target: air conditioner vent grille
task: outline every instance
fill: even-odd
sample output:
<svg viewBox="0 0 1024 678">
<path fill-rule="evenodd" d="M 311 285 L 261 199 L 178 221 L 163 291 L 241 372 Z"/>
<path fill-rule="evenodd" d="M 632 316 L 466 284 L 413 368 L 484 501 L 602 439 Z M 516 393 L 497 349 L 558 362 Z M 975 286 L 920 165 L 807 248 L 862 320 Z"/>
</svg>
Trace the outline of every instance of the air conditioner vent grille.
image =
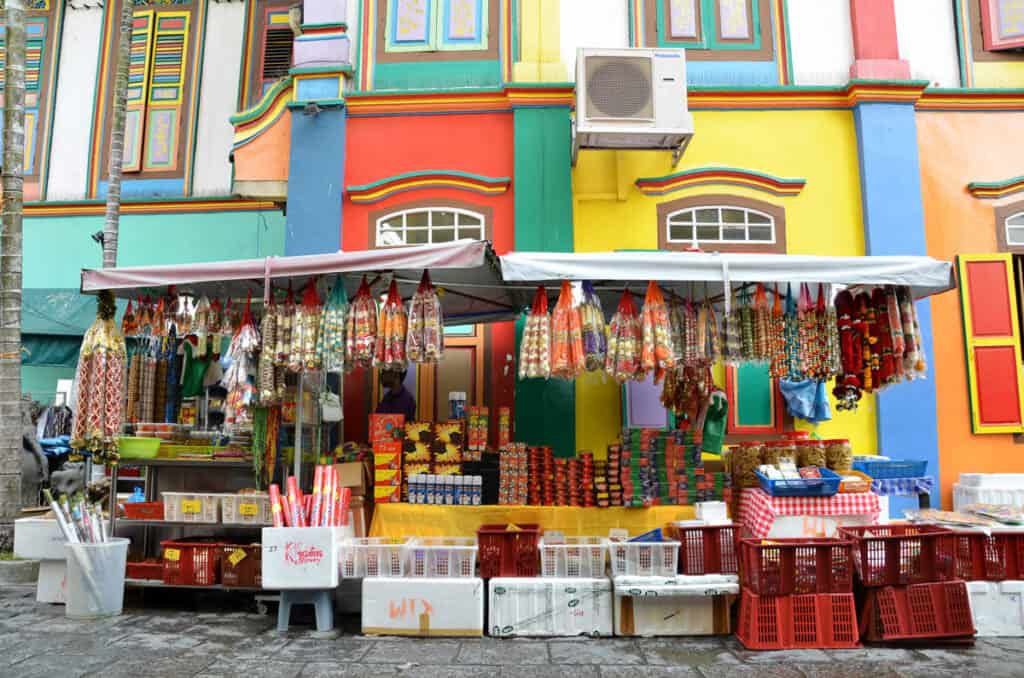
<svg viewBox="0 0 1024 678">
<path fill-rule="evenodd" d="M 591 56 L 586 58 L 587 94 L 589 106 L 588 117 L 593 118 L 643 119 L 650 120 L 654 119 L 652 82 L 652 71 L 651 60 L 646 57 L 621 57 Z"/>
</svg>

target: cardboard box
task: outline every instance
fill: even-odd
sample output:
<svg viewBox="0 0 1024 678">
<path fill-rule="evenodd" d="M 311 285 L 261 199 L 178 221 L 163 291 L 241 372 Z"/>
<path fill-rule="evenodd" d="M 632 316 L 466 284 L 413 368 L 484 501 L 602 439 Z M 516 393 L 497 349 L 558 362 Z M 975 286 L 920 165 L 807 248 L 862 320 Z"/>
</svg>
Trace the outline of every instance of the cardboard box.
<svg viewBox="0 0 1024 678">
<path fill-rule="evenodd" d="M 396 441 L 400 443 L 404 436 L 404 429 L 405 419 L 404 415 L 398 414 L 371 414 L 369 420 L 369 442 L 374 446 L 380 443 L 394 442 Z"/>
<path fill-rule="evenodd" d="M 368 635 L 389 635 L 427 637 L 479 637 L 483 635 L 484 613 L 484 581 L 478 578 L 396 578 L 371 577 L 363 579 L 362 604 L 362 633 Z"/>
<path fill-rule="evenodd" d="M 338 470 L 340 487 L 349 487 L 353 497 L 358 496 L 366 496 L 373 485 L 373 477 L 372 462 L 357 461 L 338 464 L 334 466 Z"/>
<path fill-rule="evenodd" d="M 488 634 L 493 637 L 528 636 L 540 637 L 551 636 L 611 636 L 613 631 L 612 582 L 607 578 L 549 578 L 494 578 L 489 581 Z"/>
<path fill-rule="evenodd" d="M 369 530 L 370 520 L 370 510 L 365 498 L 353 496 L 350 501 L 350 524 L 353 530 L 353 536 L 361 538 L 366 537 Z"/>
<path fill-rule="evenodd" d="M 726 635 L 731 633 L 731 605 L 739 590 L 738 580 L 735 575 L 705 575 L 700 576 L 652 577 L 615 577 L 614 582 L 614 630 L 616 636 L 675 636 Z"/>
<path fill-rule="evenodd" d="M 289 527 L 276 528 L 268 527 L 262 528 L 262 583 L 265 588 L 278 590 L 291 589 L 333 589 L 339 585 L 339 555 L 341 543 L 344 538 L 353 536 L 352 524 L 344 527 L 295 528 Z"/>
</svg>

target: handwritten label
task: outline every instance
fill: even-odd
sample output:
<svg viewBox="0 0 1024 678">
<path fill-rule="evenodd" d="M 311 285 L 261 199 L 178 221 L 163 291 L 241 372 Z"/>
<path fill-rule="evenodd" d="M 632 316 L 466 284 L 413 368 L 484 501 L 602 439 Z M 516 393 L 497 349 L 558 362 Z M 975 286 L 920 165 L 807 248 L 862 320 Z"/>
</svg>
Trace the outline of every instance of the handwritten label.
<svg viewBox="0 0 1024 678">
<path fill-rule="evenodd" d="M 175 562 L 180 561 L 180 549 L 168 548 L 164 550 L 164 560 Z"/>
<path fill-rule="evenodd" d="M 236 549 L 228 556 L 228 560 L 232 566 L 237 567 L 240 562 L 246 558 L 246 552 L 242 549 Z"/>
<path fill-rule="evenodd" d="M 240 515 L 245 516 L 258 516 L 259 508 L 258 504 L 252 503 L 240 503 L 238 506 L 238 511 Z"/>
<path fill-rule="evenodd" d="M 295 542 L 288 542 L 285 546 L 284 558 L 286 562 L 294 565 L 319 564 L 325 555 L 323 550 L 313 545 L 305 545 Z"/>
<path fill-rule="evenodd" d="M 394 600 L 388 600 L 388 615 L 390 619 L 403 619 L 409 617 L 413 618 L 425 616 L 429 617 L 434 614 L 434 608 L 428 600 L 424 599 L 408 598 L 404 598 L 398 601 Z"/>
<path fill-rule="evenodd" d="M 199 514 L 201 511 L 201 500 L 183 500 L 181 503 L 181 507 L 182 513 L 189 514 Z"/>
</svg>

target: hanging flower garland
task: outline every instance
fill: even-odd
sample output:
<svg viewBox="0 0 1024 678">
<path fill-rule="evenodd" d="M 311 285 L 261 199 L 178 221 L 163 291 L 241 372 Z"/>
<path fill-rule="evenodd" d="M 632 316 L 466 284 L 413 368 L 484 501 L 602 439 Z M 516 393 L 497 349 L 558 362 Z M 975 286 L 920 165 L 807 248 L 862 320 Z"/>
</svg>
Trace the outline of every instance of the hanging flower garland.
<svg viewBox="0 0 1024 678">
<path fill-rule="evenodd" d="M 782 297 L 776 282 L 773 292 L 773 299 L 770 322 L 771 342 L 770 349 L 771 353 L 769 367 L 770 375 L 773 379 L 784 378 L 788 373 L 785 335 L 786 319 L 783 310 Z"/>
<path fill-rule="evenodd" d="M 660 381 L 665 370 L 674 367 L 676 350 L 672 347 L 670 321 L 662 292 L 654 281 L 649 281 L 642 316 L 642 339 L 641 366 L 644 372 L 654 372 L 655 382 Z"/>
<path fill-rule="evenodd" d="M 377 338 L 378 324 L 377 306 L 370 289 L 369 285 L 364 276 L 350 307 L 347 320 L 346 335 L 346 363 L 353 368 L 368 368 L 372 367 Z"/>
<path fill-rule="evenodd" d="M 406 350 L 409 361 L 413 363 L 434 364 L 439 362 L 443 356 L 443 315 L 440 297 L 432 284 L 428 271 L 424 270 L 419 286 L 410 303 L 409 320 L 409 327 Z"/>
<path fill-rule="evenodd" d="M 547 379 L 551 373 L 551 320 L 548 314 L 548 303 L 544 286 L 539 286 L 536 291 L 531 309 L 527 317 L 521 341 L 519 363 L 519 379 L 542 378 Z"/>
<path fill-rule="evenodd" d="M 292 335 L 296 309 L 294 299 L 294 293 L 290 285 L 284 303 L 277 306 L 276 341 L 274 352 L 274 364 L 278 367 L 287 367 L 289 363 L 292 345 Z"/>
<path fill-rule="evenodd" d="M 316 360 L 327 372 L 340 373 L 345 371 L 345 342 L 346 316 L 348 309 L 348 300 L 343 278 L 340 275 L 336 277 L 321 316 L 321 322 L 317 337 Z"/>
<path fill-rule="evenodd" d="M 408 320 L 405 308 L 398 290 L 397 282 L 392 279 L 386 299 L 380 310 L 380 316 L 374 361 L 374 365 L 384 370 L 405 370 L 408 364 L 406 349 Z"/>
<path fill-rule="evenodd" d="M 585 370 L 596 371 L 603 369 L 606 360 L 608 348 L 608 341 L 604 314 L 600 300 L 591 282 L 585 280 L 582 284 L 583 294 L 583 300 L 580 309 Z"/>
<path fill-rule="evenodd" d="M 793 297 L 792 286 L 788 284 L 786 297 L 785 312 L 784 341 L 786 357 L 786 378 L 795 381 L 803 380 L 801 349 L 801 320 L 798 309 L 798 301 Z"/>
<path fill-rule="evenodd" d="M 238 425 L 249 423 L 251 419 L 251 408 L 255 392 L 253 376 L 256 371 L 254 357 L 260 346 L 260 338 L 251 309 L 251 299 L 246 302 L 244 311 L 240 318 L 239 326 L 232 338 L 227 354 L 229 364 L 221 383 L 227 390 L 225 424 Z"/>
<path fill-rule="evenodd" d="M 605 367 L 607 373 L 619 383 L 623 383 L 628 380 L 642 380 L 644 376 L 641 367 L 642 333 L 640 318 L 630 291 L 626 288 L 609 325 L 608 350 Z"/>
<path fill-rule="evenodd" d="M 579 308 L 575 305 L 572 286 L 568 280 L 562 280 L 559 298 L 553 311 L 551 325 L 552 329 L 551 376 L 564 379 L 574 379 L 583 371 L 585 364 L 582 333 L 582 321 Z"/>
<path fill-rule="evenodd" d="M 910 287 L 899 287 L 897 291 L 903 328 L 903 334 L 905 345 L 905 351 L 903 359 L 904 373 L 904 379 L 909 380 L 925 377 L 927 366 L 920 326 Z"/>
<path fill-rule="evenodd" d="M 272 297 L 265 306 L 260 328 L 261 348 L 258 365 L 258 375 L 257 379 L 258 397 L 261 404 L 268 405 L 277 401 L 277 395 L 276 372 L 274 363 L 277 334 L 277 322 L 278 316 L 276 307 Z"/>
<path fill-rule="evenodd" d="M 105 290 L 98 295 L 96 319 L 83 338 L 76 374 L 78 389 L 78 401 L 72 424 L 71 446 L 77 450 L 90 452 L 96 462 L 116 464 L 119 458 L 118 441 L 122 423 L 122 403 L 125 393 L 126 360 L 127 356 L 125 342 L 115 323 L 116 305 L 112 293 Z"/>
<path fill-rule="evenodd" d="M 766 290 L 763 283 L 758 283 L 755 288 L 753 313 L 754 317 L 754 359 L 758 362 L 769 363 L 772 355 L 771 316 L 771 311 L 768 304 Z"/>
</svg>

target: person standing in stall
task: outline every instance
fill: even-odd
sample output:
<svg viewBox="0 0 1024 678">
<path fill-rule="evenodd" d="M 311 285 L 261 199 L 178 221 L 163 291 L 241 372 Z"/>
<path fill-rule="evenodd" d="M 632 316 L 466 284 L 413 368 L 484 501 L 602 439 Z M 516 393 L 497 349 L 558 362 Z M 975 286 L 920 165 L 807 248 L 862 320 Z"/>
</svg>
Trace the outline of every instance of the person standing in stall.
<svg viewBox="0 0 1024 678">
<path fill-rule="evenodd" d="M 380 381 L 381 385 L 389 389 L 376 408 L 376 414 L 403 414 L 406 421 L 415 421 L 416 403 L 412 394 L 405 388 L 404 383 L 407 371 L 385 370 L 381 372 Z"/>
</svg>

